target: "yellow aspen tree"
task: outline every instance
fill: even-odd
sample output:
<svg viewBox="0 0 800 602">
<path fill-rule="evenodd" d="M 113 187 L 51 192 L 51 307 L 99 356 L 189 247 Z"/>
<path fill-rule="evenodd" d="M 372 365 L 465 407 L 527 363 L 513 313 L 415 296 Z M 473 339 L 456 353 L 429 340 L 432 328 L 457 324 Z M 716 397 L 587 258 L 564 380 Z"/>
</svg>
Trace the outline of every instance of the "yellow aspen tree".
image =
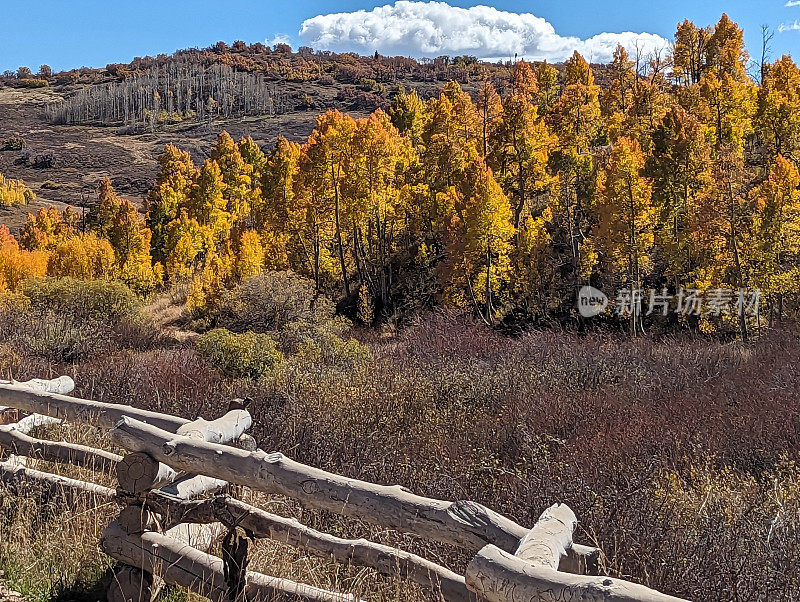
<svg viewBox="0 0 800 602">
<path fill-rule="evenodd" d="M 252 166 L 246 163 L 241 154 L 238 146 L 227 132 L 223 131 L 219 135 L 215 146 L 211 153 L 211 159 L 215 161 L 219 168 L 225 187 L 223 191 L 223 196 L 227 203 L 226 210 L 230 217 L 232 224 L 238 223 L 247 219 L 249 215 L 252 193 L 251 184 Z"/>
<path fill-rule="evenodd" d="M 699 196 L 707 194 L 712 178 L 711 148 L 706 139 L 703 126 L 695 117 L 680 106 L 674 105 L 665 115 L 652 133 L 652 150 L 647 159 L 647 174 L 653 182 L 653 203 L 658 208 L 661 227 L 658 234 L 658 240 L 666 260 L 666 276 L 674 285 L 676 290 L 687 283 L 696 263 L 692 246 L 690 223 L 695 219 Z"/>
<path fill-rule="evenodd" d="M 309 176 L 307 180 L 311 185 L 314 206 L 320 203 L 320 207 L 331 206 L 333 210 L 333 219 L 336 250 L 339 260 L 340 275 L 346 297 L 351 297 L 350 281 L 346 259 L 344 228 L 346 201 L 342 195 L 342 184 L 345 177 L 345 165 L 353 151 L 353 138 L 355 130 L 355 122 L 350 116 L 331 110 L 317 118 L 317 125 L 304 148 L 301 169 L 307 172 Z"/>
<path fill-rule="evenodd" d="M 510 262 L 511 242 L 514 232 L 511 207 L 508 199 L 486 165 L 479 158 L 467 167 L 465 182 L 461 190 L 451 189 L 448 195 L 452 209 L 448 235 L 447 264 L 445 288 L 457 287 L 461 290 L 456 299 L 460 299 L 465 292 L 466 298 L 487 323 L 491 324 L 494 320 L 500 291 L 508 283 Z"/>
<path fill-rule="evenodd" d="M 155 262 L 165 262 L 167 254 L 171 251 L 166 247 L 166 241 L 169 224 L 178 217 L 180 210 L 188 208 L 195 175 L 195 167 L 190 155 L 169 143 L 165 148 L 158 160 L 160 168 L 154 186 L 149 192 L 145 204 L 145 210 L 147 217 L 147 225 L 152 233 L 152 252 Z"/>
<path fill-rule="evenodd" d="M 800 192 L 800 175 L 795 164 L 778 154 L 767 180 L 757 189 L 757 214 L 758 254 L 757 261 L 753 262 L 758 274 L 757 282 L 763 293 L 770 298 L 770 315 L 780 321 L 783 316 L 784 299 L 789 294 L 797 291 L 800 286 Z"/>
<path fill-rule="evenodd" d="M 565 64 L 565 86 L 551 117 L 552 129 L 558 134 L 561 148 L 571 149 L 580 154 L 588 151 L 598 134 L 601 125 L 599 97 L 599 87 L 595 84 L 593 71 L 590 66 L 576 50 L 573 55 Z"/>
<path fill-rule="evenodd" d="M 21 247 L 27 250 L 48 250 L 53 248 L 60 242 L 74 236 L 76 225 L 73 212 L 65 210 L 60 212 L 54 205 L 46 208 L 42 207 L 36 214 L 28 214 L 26 222 L 21 231 L 19 241 Z"/>
<path fill-rule="evenodd" d="M 737 82 L 747 82 L 746 68 L 749 57 L 743 39 L 743 30 L 724 13 L 713 29 L 713 33 L 709 36 L 705 49 L 705 55 L 707 67 L 715 72 L 718 76 L 727 75 Z"/>
<path fill-rule="evenodd" d="M 755 114 L 755 107 L 756 93 L 755 88 L 751 83 L 741 82 L 725 71 L 719 77 L 715 71 L 711 71 L 702 78 L 700 85 L 700 94 L 708 109 L 709 120 L 708 124 L 713 142 L 718 149 L 723 146 L 743 153 L 745 137 L 753 131 L 753 118 Z"/>
<path fill-rule="evenodd" d="M 0 173 L 0 207 L 10 207 L 16 205 L 23 205 L 32 202 L 36 199 L 35 193 L 31 190 L 20 180 L 6 178 Z"/>
<path fill-rule="evenodd" d="M 480 117 L 481 133 L 481 155 L 485 161 L 490 162 L 489 156 L 494 154 L 495 149 L 491 146 L 491 142 L 495 137 L 495 132 L 502 116 L 502 102 L 494 87 L 488 80 L 484 80 L 478 96 L 477 108 Z"/>
<path fill-rule="evenodd" d="M 800 71 L 789 55 L 784 55 L 781 59 L 766 67 L 762 83 L 757 92 L 755 127 L 766 148 L 769 160 L 773 162 L 778 155 L 793 156 L 800 148 Z"/>
<path fill-rule="evenodd" d="M 677 83 L 687 86 L 697 84 L 703 75 L 706 68 L 706 61 L 707 47 L 711 34 L 711 28 L 699 28 L 692 22 L 687 19 L 679 24 L 675 33 L 671 59 L 673 67 L 672 74 Z"/>
<path fill-rule="evenodd" d="M 595 239 L 613 281 L 624 282 L 630 291 L 641 291 L 643 278 L 647 275 L 651 267 L 650 256 L 653 246 L 656 221 L 656 213 L 651 202 L 651 184 L 642 174 L 645 163 L 645 156 L 636 140 L 621 136 L 614 146 L 599 179 L 597 204 L 598 224 Z M 636 335 L 641 329 L 641 315 L 635 303 L 630 316 L 631 335 Z"/>
<path fill-rule="evenodd" d="M 46 276 L 49 253 L 45 250 L 37 249 L 32 251 L 21 248 L 17 241 L 9 231 L 8 227 L 0 224 L 0 292 L 5 291 L 17 292 L 21 290 L 23 284 L 28 278 Z"/>
<path fill-rule="evenodd" d="M 546 61 L 542 61 L 535 66 L 534 70 L 537 82 L 538 111 L 540 116 L 544 117 L 550 114 L 553 110 L 557 103 L 559 95 L 559 77 L 558 70 Z"/>
<path fill-rule="evenodd" d="M 50 255 L 47 268 L 47 275 L 55 277 L 69 277 L 88 280 L 109 279 L 115 274 L 116 262 L 114 250 L 109 241 L 91 233 L 81 234 L 61 242 L 55 247 Z"/>
<path fill-rule="evenodd" d="M 224 196 L 224 192 L 227 186 L 223 180 L 221 171 L 217 163 L 212 159 L 207 159 L 197 175 L 190 195 L 188 209 L 189 217 L 195 218 L 200 225 L 208 230 L 209 238 L 218 244 L 228 239 L 231 224 L 231 215 L 228 211 L 228 203 Z"/>
<path fill-rule="evenodd" d="M 402 135 L 407 136 L 414 146 L 420 145 L 422 141 L 422 133 L 427 117 L 427 109 L 425 103 L 419 96 L 415 89 L 407 93 L 403 90 L 394 97 L 389 113 L 392 123 Z"/>
<path fill-rule="evenodd" d="M 246 230 L 241 234 L 236 242 L 234 271 L 237 279 L 241 281 L 248 277 L 262 272 L 264 267 L 265 255 L 265 250 L 262 244 L 258 233 L 252 230 Z"/>
</svg>

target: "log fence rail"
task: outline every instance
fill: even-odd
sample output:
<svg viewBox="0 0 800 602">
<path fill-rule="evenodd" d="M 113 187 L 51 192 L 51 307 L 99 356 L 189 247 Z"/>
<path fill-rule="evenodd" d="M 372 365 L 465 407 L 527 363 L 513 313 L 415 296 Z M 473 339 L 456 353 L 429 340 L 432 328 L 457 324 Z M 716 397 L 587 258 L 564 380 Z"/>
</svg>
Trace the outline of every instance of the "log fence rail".
<svg viewBox="0 0 800 602">
<path fill-rule="evenodd" d="M 30 486 L 91 494 L 105 502 L 115 500 L 122 509 L 100 538 L 100 549 L 119 563 L 107 596 L 110 602 L 154 602 L 165 583 L 182 586 L 216 602 L 295 600 L 342 602 L 356 599 L 351 595 L 246 570 L 247 537 L 271 539 L 337 562 L 370 568 L 380 574 L 413 582 L 444 602 L 526 602 L 560 600 L 619 602 L 686 602 L 638 584 L 598 575 L 600 550 L 572 541 L 578 519 L 568 506 L 558 503 L 545 510 L 531 530 L 475 502 L 438 500 L 417 495 L 401 486 L 379 485 L 346 477 L 296 462 L 280 453 L 264 453 L 246 431 L 253 425 L 245 400 L 233 400 L 227 413 L 215 420 L 191 420 L 128 406 L 69 397 L 75 385 L 68 376 L 52 380 L 35 379 L 24 383 L 0 381 L 0 417 L 14 414 L 14 423 L 0 426 L 0 448 L 11 455 L 0 464 L 0 482 L 19 489 Z M 233 484 L 295 499 L 307 507 L 349 516 L 435 542 L 458 546 L 472 557 L 464 575 L 410 552 L 363 539 L 344 539 L 311 528 L 294 519 L 275 515 L 230 496 Z M 63 420 L 93 424 L 108 429 L 112 443 L 128 452 L 124 456 L 82 445 L 38 439 L 30 435 L 34 427 Z M 117 475 L 117 489 L 33 469 L 26 464 L 26 457 L 76 465 Z M 222 558 L 207 553 L 212 544 L 224 534 Z"/>
</svg>

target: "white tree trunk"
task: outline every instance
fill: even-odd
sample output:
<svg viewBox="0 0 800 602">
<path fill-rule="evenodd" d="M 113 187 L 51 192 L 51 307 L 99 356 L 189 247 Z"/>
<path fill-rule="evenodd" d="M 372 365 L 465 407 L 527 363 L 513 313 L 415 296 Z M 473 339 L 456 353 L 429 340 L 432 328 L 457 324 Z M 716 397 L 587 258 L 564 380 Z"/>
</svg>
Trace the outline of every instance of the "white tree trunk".
<svg viewBox="0 0 800 602">
<path fill-rule="evenodd" d="M 176 434 L 213 443 L 225 443 L 237 440 L 252 426 L 252 420 L 249 411 L 242 409 L 228 411 L 223 417 L 209 421 L 199 418 L 178 428 Z"/>
<path fill-rule="evenodd" d="M 572 544 L 572 536 L 577 524 L 577 519 L 573 511 L 566 504 L 555 504 L 545 510 L 535 525 L 521 541 L 519 546 L 515 553 L 517 557 L 527 561 L 533 565 L 558 570 L 561 559 Z"/>
<path fill-rule="evenodd" d="M 157 489 L 173 482 L 183 474 L 175 471 L 170 467 L 155 460 L 150 455 L 143 453 L 129 453 L 117 464 L 116 473 L 120 489 L 126 492 L 137 494 L 153 489 Z"/>
<path fill-rule="evenodd" d="M 110 500 L 115 498 L 117 492 L 113 489 L 92 483 L 26 468 L 19 464 L 7 461 L 0 464 L 0 481 L 9 484 L 19 491 L 27 486 L 33 486 L 48 490 L 56 494 L 63 494 L 81 492 L 92 494 L 102 498 Z"/>
</svg>

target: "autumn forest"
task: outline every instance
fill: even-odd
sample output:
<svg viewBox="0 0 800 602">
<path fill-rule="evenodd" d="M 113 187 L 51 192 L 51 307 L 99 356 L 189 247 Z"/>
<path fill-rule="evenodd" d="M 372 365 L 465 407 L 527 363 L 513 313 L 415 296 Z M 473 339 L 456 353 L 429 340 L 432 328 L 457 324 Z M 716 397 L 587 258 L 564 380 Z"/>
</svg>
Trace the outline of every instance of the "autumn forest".
<svg viewBox="0 0 800 602">
<path fill-rule="evenodd" d="M 343 310 L 364 323 L 402 322 L 417 312 L 440 305 L 467 308 L 491 325 L 574 321 L 576 288 L 588 283 L 613 295 L 615 290 L 761 290 L 760 315 L 726 324 L 724 317 L 702 314 L 654 319 L 639 309 L 621 326 L 635 333 L 650 325 L 714 332 L 739 331 L 742 337 L 763 321 L 771 323 L 796 310 L 800 252 L 800 178 L 797 167 L 800 138 L 800 72 L 789 56 L 761 65 L 759 83 L 749 78 L 741 30 L 725 16 L 714 27 L 700 28 L 687 21 L 678 26 L 670 55 L 632 57 L 620 46 L 603 72 L 608 85 L 600 89 L 590 65 L 577 53 L 562 67 L 522 61 L 483 77 L 474 99 L 453 80 L 427 101 L 413 91 L 397 90 L 387 108 L 357 119 L 333 109 L 319 116 L 314 131 L 303 144 L 280 139 L 272 149 L 262 149 L 250 139 L 234 140 L 223 132 L 205 162 L 195 166 L 189 154 L 170 144 L 159 159 L 160 170 L 142 213 L 103 181 L 97 202 L 86 215 L 50 209 L 31 216 L 16 240 L 6 231 L 0 259 L 0 286 L 13 290 L 32 275 L 120 279 L 143 296 L 169 282 L 191 281 L 188 309 L 201 316 L 227 288 L 261 271 L 289 269 L 312 278 L 318 288 L 342 300 Z M 21 182 L 2 183 L 2 203 L 26 202 Z"/>
</svg>

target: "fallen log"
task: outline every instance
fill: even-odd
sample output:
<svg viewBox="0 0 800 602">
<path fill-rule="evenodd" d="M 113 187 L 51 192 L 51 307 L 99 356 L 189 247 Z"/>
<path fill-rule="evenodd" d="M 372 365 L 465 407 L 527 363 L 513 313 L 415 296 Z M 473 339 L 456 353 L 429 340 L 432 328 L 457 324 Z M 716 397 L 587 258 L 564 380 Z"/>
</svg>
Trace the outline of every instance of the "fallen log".
<svg viewBox="0 0 800 602">
<path fill-rule="evenodd" d="M 188 475 L 162 487 L 159 491 L 183 500 L 189 500 L 201 497 L 210 494 L 215 493 L 227 487 L 228 482 L 203 475 Z"/>
<path fill-rule="evenodd" d="M 110 452 L 81 445 L 63 442 L 55 442 L 33 438 L 18 429 L 16 425 L 0 426 L 0 446 L 14 454 L 47 461 L 77 465 L 100 471 L 111 471 L 123 458 Z"/>
<path fill-rule="evenodd" d="M 100 402 L 72 397 L 63 394 L 34 389 L 24 384 L 0 383 L 0 404 L 30 412 L 70 421 L 95 423 L 101 427 L 110 428 L 124 416 L 130 416 L 172 432 L 191 421 L 178 417 L 141 409 L 126 405 Z"/>
<path fill-rule="evenodd" d="M 679 598 L 660 593 L 645 586 L 607 577 L 577 575 L 558 571 L 548 567 L 537 566 L 490 544 L 481 549 L 468 565 L 466 572 L 466 584 L 469 589 L 487 602 L 532 602 L 542 600 L 579 600 L 583 602 L 688 602 Z"/>
<path fill-rule="evenodd" d="M 260 450 L 251 452 L 179 436 L 125 416 L 110 432 L 112 440 L 119 446 L 134 452 L 142 452 L 179 470 L 203 474 L 270 493 L 280 494 L 297 499 L 309 507 L 360 518 L 369 522 L 443 543 L 453 544 L 474 552 L 491 542 L 508 551 L 515 551 L 528 530 L 514 522 L 479 504 L 466 501 L 450 502 L 418 496 L 399 486 L 378 485 L 334 474 L 296 462 L 279 453 L 266 453 Z M 571 548 L 573 554 L 579 552 Z"/>
<path fill-rule="evenodd" d="M 304 525 L 295 519 L 278 516 L 227 496 L 189 502 L 178 500 L 159 491 L 153 491 L 144 498 L 145 505 L 161 515 L 166 523 L 209 523 L 220 522 L 229 528 L 239 526 L 256 538 L 266 538 L 299 548 L 318 556 L 373 569 L 381 574 L 410 580 L 451 602 L 473 602 L 478 599 L 467 590 L 463 577 L 442 566 L 405 551 L 363 539 L 349 540 L 318 531 Z"/>
<path fill-rule="evenodd" d="M 229 602 L 227 585 L 224 578 L 223 561 L 219 558 L 202 552 L 171 537 L 154 532 L 145 532 L 141 534 L 126 534 L 115 520 L 104 532 L 100 541 L 100 548 L 114 559 L 162 578 L 168 583 L 185 587 L 215 602 Z M 320 602 L 353 602 L 353 596 L 329 591 L 284 579 L 248 572 L 246 576 L 245 597 L 249 602 L 266 602 L 291 597 Z"/>
</svg>

